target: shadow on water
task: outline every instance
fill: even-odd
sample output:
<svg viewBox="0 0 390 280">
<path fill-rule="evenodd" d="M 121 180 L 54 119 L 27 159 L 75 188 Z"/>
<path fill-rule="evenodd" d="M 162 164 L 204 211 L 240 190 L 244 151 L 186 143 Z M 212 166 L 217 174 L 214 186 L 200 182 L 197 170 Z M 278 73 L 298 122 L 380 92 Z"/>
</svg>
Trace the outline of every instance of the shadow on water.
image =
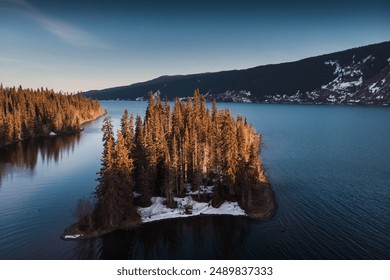
<svg viewBox="0 0 390 280">
<path fill-rule="evenodd" d="M 240 252 L 243 252 L 247 236 L 251 229 L 251 223 L 249 219 L 241 217 L 225 216 L 201 216 L 189 218 L 166 220 L 143 225 L 138 229 L 130 231 L 116 231 L 100 238 L 101 242 L 101 246 L 99 254 L 101 259 L 206 259 L 235 259 L 240 258 Z"/>
<path fill-rule="evenodd" d="M 74 151 L 76 144 L 80 141 L 81 135 L 77 133 L 77 134 L 64 135 L 53 137 L 42 137 L 29 139 L 9 145 L 0 148 L 0 187 L 1 183 L 2 177 L 12 173 L 15 169 L 20 169 L 29 170 L 33 172 L 37 165 L 39 158 L 41 158 L 42 162 L 53 162 L 58 163 L 66 152 L 68 154 Z"/>
<path fill-rule="evenodd" d="M 71 248 L 70 257 L 72 259 L 86 260 L 90 260 L 97 259 L 100 254 L 101 243 L 101 239 L 97 238 L 93 238 L 91 239 L 81 240 L 77 241 L 68 241 L 73 243 L 74 242 L 74 246 Z"/>
</svg>

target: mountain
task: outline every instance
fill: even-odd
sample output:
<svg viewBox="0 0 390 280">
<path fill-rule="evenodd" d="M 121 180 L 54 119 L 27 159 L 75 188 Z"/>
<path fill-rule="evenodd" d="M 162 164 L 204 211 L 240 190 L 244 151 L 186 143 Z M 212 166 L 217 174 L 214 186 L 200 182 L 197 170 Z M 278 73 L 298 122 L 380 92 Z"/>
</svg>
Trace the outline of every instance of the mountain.
<svg viewBox="0 0 390 280">
<path fill-rule="evenodd" d="M 390 105 L 390 41 L 309 58 L 293 62 L 261 66 L 248 69 L 186 75 L 164 76 L 148 81 L 125 86 L 86 92 L 86 96 L 104 100 L 118 99 L 123 100 L 143 100 L 149 91 L 160 92 L 162 98 L 166 96 L 170 99 L 177 97 L 186 97 L 192 94 L 195 88 L 199 88 L 200 92 L 209 100 L 216 97 L 217 101 L 238 102 L 292 103 L 338 104 L 365 104 Z"/>
</svg>

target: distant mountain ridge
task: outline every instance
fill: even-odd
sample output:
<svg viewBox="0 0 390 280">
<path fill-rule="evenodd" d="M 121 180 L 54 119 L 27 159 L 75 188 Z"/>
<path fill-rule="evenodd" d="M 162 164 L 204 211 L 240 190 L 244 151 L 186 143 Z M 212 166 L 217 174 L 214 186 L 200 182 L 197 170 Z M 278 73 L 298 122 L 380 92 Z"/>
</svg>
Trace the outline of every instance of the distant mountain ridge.
<svg viewBox="0 0 390 280">
<path fill-rule="evenodd" d="M 293 62 L 260 66 L 248 69 L 186 75 L 164 76 L 148 81 L 130 85 L 86 92 L 86 96 L 104 100 L 143 100 L 149 91 L 160 92 L 162 98 L 166 96 L 170 99 L 177 97 L 186 97 L 191 95 L 195 88 L 199 88 L 200 92 L 209 100 L 216 97 L 217 101 L 234 102 L 290 103 L 329 104 L 359 104 L 390 105 L 390 41 L 309 58 Z"/>
</svg>

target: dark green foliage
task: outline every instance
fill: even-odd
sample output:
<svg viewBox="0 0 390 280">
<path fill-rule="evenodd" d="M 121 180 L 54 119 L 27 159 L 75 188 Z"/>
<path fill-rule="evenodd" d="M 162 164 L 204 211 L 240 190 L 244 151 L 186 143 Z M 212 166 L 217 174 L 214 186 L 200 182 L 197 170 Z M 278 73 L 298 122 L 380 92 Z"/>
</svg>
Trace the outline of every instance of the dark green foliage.
<svg viewBox="0 0 390 280">
<path fill-rule="evenodd" d="M 54 91 L 42 88 L 35 90 L 11 87 L 13 88 L 0 86 L 0 146 L 5 145 L 35 136 L 47 135 L 51 132 L 58 134 L 77 132 L 81 130 L 81 123 L 94 119 L 103 114 L 103 109 L 98 102 L 86 98 L 81 94 L 74 95 L 55 93 Z"/>
</svg>

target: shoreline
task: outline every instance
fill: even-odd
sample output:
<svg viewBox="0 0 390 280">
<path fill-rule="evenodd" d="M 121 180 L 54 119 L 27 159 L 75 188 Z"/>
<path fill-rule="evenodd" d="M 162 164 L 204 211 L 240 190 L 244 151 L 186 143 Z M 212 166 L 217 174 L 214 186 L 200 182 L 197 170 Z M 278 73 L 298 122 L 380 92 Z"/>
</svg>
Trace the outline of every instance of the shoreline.
<svg viewBox="0 0 390 280">
<path fill-rule="evenodd" d="M 73 224 L 64 230 L 60 237 L 63 241 L 69 241 L 95 238 L 112 232 L 118 230 L 133 230 L 140 227 L 144 224 L 159 222 L 175 219 L 184 219 L 193 217 L 208 216 L 233 216 L 249 218 L 260 222 L 264 222 L 272 218 L 276 212 L 277 206 L 274 192 L 270 183 L 266 182 L 252 187 L 251 192 L 253 199 L 247 210 L 243 210 L 240 206 L 238 202 L 229 201 L 225 201 L 217 208 L 211 207 L 211 200 L 208 202 L 198 202 L 192 199 L 192 194 L 183 198 L 175 198 L 175 202 L 182 203 L 179 207 L 173 208 L 169 208 L 164 205 L 165 198 L 161 197 L 152 197 L 152 204 L 148 207 L 139 207 L 137 211 L 140 216 L 138 221 L 126 221 L 123 226 L 102 231 L 84 232 L 78 228 L 78 223 Z M 190 201 L 193 207 L 191 213 L 185 213 L 187 203 L 184 204 L 185 200 Z"/>
<path fill-rule="evenodd" d="M 40 137 L 44 137 L 49 138 L 63 135 L 67 135 L 79 133 L 83 131 L 84 129 L 82 126 L 81 129 L 76 130 L 72 131 L 60 132 L 54 133 L 56 132 L 51 131 L 46 134 L 41 134 L 18 140 L 13 141 L 0 146 L 0 148 L 3 148 L 13 144 L 25 141 L 31 139 L 35 139 Z M 90 119 L 85 120 L 80 123 L 80 127 L 81 126 L 87 123 L 94 121 L 107 114 L 106 112 L 102 112 L 104 113 L 100 114 L 96 117 L 94 117 Z"/>
<path fill-rule="evenodd" d="M 271 184 L 268 181 L 253 187 L 252 193 L 257 199 L 251 203 L 252 209 L 248 209 L 247 212 L 249 217 L 260 221 L 266 221 L 270 219 L 274 216 L 277 209 L 277 204 L 275 194 Z"/>
<path fill-rule="evenodd" d="M 107 111 L 103 109 L 104 111 L 100 114 L 97 116 L 90 119 L 85 120 L 80 123 L 80 125 L 84 125 L 85 124 L 96 120 L 103 116 L 105 116 L 107 113 Z"/>
</svg>

